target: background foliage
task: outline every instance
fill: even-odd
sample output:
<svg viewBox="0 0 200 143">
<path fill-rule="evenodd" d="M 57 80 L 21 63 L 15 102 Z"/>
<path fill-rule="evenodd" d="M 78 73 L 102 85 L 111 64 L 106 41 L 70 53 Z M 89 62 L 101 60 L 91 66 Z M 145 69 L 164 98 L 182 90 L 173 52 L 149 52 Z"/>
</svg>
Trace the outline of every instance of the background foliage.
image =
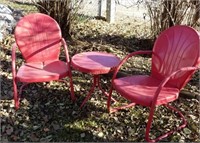
<svg viewBox="0 0 200 143">
<path fill-rule="evenodd" d="M 82 110 L 79 108 L 86 94 L 91 86 L 91 75 L 81 73 L 75 70 L 72 71 L 75 90 L 75 94 L 78 100 L 74 103 L 70 100 L 68 87 L 60 82 L 40 83 L 30 84 L 23 92 L 23 96 L 20 109 L 16 112 L 14 109 L 12 88 L 11 59 L 11 46 L 14 41 L 13 35 L 8 35 L 0 45 L 0 52 L 1 62 L 0 66 L 1 80 L 1 98 L 0 103 L 1 125 L 1 131 L 0 138 L 1 142 L 85 142 L 144 142 L 145 127 L 148 115 L 148 108 L 137 106 L 112 114 L 108 114 L 106 107 L 106 99 L 100 91 L 96 90 L 89 101 L 86 104 Z M 126 23 L 118 23 L 110 24 L 102 20 L 88 19 L 83 22 L 79 20 L 73 27 L 73 35 L 75 38 L 75 42 L 68 41 L 69 52 L 71 57 L 77 53 L 85 51 L 104 51 L 116 54 L 118 57 L 122 58 L 129 53 L 138 50 L 150 48 L 152 47 L 146 43 L 146 39 L 142 39 L 141 35 L 146 35 L 149 31 L 150 27 L 140 21 L 132 20 Z M 200 105 L 198 99 L 192 97 L 192 99 L 186 98 L 181 97 L 172 104 L 181 110 L 184 114 L 188 122 L 188 124 L 185 129 L 180 131 L 165 139 L 161 142 L 200 142 L 200 134 L 199 129 L 200 115 L 199 109 Z M 151 136 L 160 134 L 164 131 L 177 126 L 181 122 L 174 114 L 162 107 L 156 108 L 155 120 L 153 124 L 152 132 Z M 131 60 L 122 68 L 122 72 L 130 74 L 149 74 L 151 58 L 138 56 Z M 0 2 L 4 2 L 15 8 L 22 9 L 27 14 L 31 12 L 38 12 L 35 6 L 31 4 L 17 3 L 6 0 Z M 197 72 L 185 88 L 189 91 L 189 94 L 199 94 L 199 75 Z M 110 86 L 110 75 L 106 76 L 102 76 L 102 81 L 104 90 L 109 90 Z M 23 58 L 17 49 L 17 57 L 16 64 L 18 68 L 23 62 Z M 113 94 L 120 101 L 125 101 L 115 93 Z M 65 57 L 61 51 L 61 60 Z"/>
<path fill-rule="evenodd" d="M 77 11 L 82 1 L 80 0 L 44 0 L 40 0 L 36 2 L 36 7 L 38 8 L 39 12 L 44 13 L 49 15 L 57 21 L 61 28 L 63 37 L 68 38 L 68 39 L 71 38 L 72 28 L 77 17 Z"/>
<path fill-rule="evenodd" d="M 172 26 L 177 25 L 187 25 L 195 28 L 200 27 L 200 1 L 198 0 L 165 0 L 151 1 L 145 0 L 145 3 L 148 9 L 148 13 L 150 17 L 150 19 L 152 35 L 153 38 L 157 37 L 158 34 L 164 30 Z"/>
</svg>

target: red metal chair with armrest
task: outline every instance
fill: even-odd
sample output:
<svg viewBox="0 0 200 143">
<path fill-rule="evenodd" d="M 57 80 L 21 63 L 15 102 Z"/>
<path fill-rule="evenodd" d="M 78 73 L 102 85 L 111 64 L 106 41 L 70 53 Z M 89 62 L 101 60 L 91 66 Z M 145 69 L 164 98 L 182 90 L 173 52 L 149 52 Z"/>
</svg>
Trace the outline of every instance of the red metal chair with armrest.
<svg viewBox="0 0 200 143">
<path fill-rule="evenodd" d="M 179 96 L 180 91 L 186 84 L 190 79 L 194 72 L 198 69 L 200 58 L 200 37 L 198 32 L 194 29 L 190 27 L 186 26 L 174 26 L 162 32 L 157 39 L 154 45 L 153 51 L 142 51 L 134 52 L 126 56 L 121 62 L 117 68 L 113 76 L 112 81 L 112 87 L 110 91 L 107 105 L 109 112 L 114 112 L 118 110 L 138 104 L 144 106 L 149 107 L 150 111 L 147 124 L 145 137 L 147 142 L 153 142 L 158 141 L 172 134 L 172 133 L 185 127 L 187 123 L 182 113 L 175 108 L 169 105 L 168 103 L 176 100 Z M 164 106 L 177 112 L 182 118 L 183 124 L 174 130 L 172 130 L 160 136 L 155 139 L 150 139 L 149 134 L 153 118 L 155 107 L 160 105 L 164 105 Z M 122 65 L 131 57 L 138 54 L 152 54 L 152 58 L 151 75 L 136 75 L 119 78 L 116 78 L 117 73 Z M 131 103 L 125 106 L 112 108 L 110 107 L 111 97 L 112 92 L 113 88 L 122 96 L 126 99 L 131 101 Z"/>
<path fill-rule="evenodd" d="M 12 73 L 13 77 L 14 95 L 15 108 L 18 109 L 19 107 L 19 97 L 17 89 L 17 82 L 22 82 L 23 84 L 20 89 L 19 95 L 21 94 L 22 88 L 29 83 L 38 82 L 47 82 L 55 80 L 62 81 L 66 82 L 60 79 L 68 76 L 70 79 L 70 83 L 71 97 L 73 101 L 75 99 L 73 86 L 72 77 L 70 66 L 70 60 L 67 45 L 65 41 L 62 37 L 60 28 L 58 24 L 54 19 L 47 15 L 39 13 L 33 13 L 35 14 L 30 14 L 24 17 L 17 23 L 14 34 L 15 38 L 15 43 L 12 48 Z M 16 48 L 18 47 L 25 61 L 25 62 L 16 72 Z M 63 44 L 65 51 L 66 58 L 66 62 L 59 60 L 60 49 Z"/>
</svg>

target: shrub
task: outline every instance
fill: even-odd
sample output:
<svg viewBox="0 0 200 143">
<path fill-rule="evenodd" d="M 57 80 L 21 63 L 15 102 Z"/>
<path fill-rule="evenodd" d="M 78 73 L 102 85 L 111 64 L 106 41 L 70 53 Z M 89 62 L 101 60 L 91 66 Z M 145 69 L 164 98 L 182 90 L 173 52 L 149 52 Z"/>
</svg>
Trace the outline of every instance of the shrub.
<svg viewBox="0 0 200 143">
<path fill-rule="evenodd" d="M 159 33 L 164 30 L 172 26 L 177 25 L 187 25 L 193 27 L 197 27 L 199 23 L 198 24 L 198 20 L 200 20 L 200 1 L 198 0 L 156 0 L 152 1 L 148 0 L 145 0 L 145 3 L 148 9 L 148 13 L 150 17 L 151 29 L 153 38 L 156 38 Z"/>
<path fill-rule="evenodd" d="M 53 18 L 57 21 L 61 28 L 63 37 L 70 39 L 71 39 L 72 27 L 74 23 L 77 16 L 76 17 L 77 11 L 78 10 L 80 3 L 81 5 L 82 0 L 37 0 L 39 1 L 35 2 L 37 9 L 38 7 L 39 12 L 47 14 Z"/>
</svg>

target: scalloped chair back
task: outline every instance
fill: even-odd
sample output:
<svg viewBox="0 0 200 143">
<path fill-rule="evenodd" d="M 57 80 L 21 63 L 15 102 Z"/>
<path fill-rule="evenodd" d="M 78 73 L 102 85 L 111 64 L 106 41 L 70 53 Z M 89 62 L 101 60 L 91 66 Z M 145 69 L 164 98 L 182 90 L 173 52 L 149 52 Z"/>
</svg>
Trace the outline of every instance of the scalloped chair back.
<svg viewBox="0 0 200 143">
<path fill-rule="evenodd" d="M 200 40 L 198 34 L 196 30 L 190 27 L 181 25 L 178 26 L 174 26 L 166 30 L 160 34 L 156 41 L 154 45 L 152 59 L 152 76 L 156 78 L 161 80 L 175 71 L 181 68 L 182 67 L 197 66 L 200 60 L 199 56 L 200 50 L 199 44 L 200 46 Z M 190 79 L 190 78 L 194 72 L 195 71 L 187 71 L 180 73 L 176 74 L 173 78 L 170 79 L 168 83 L 180 89 L 182 89 L 185 85 Z"/>
<path fill-rule="evenodd" d="M 183 115 L 179 110 L 172 106 L 168 103 L 175 101 L 179 96 L 180 90 L 187 84 L 194 72 L 198 70 L 200 65 L 200 35 L 198 31 L 191 27 L 182 25 L 178 25 L 169 28 L 162 32 L 156 40 L 152 51 L 139 51 L 128 54 L 122 61 L 116 69 L 112 79 L 112 87 L 110 91 L 108 100 L 107 105 L 109 112 L 113 112 L 136 105 L 140 105 L 151 108 L 150 109 L 148 120 L 146 128 L 145 139 L 149 142 L 154 142 L 159 141 L 177 131 L 185 127 L 187 124 L 186 120 Z M 150 131 L 153 119 L 155 108 L 160 105 L 162 105 L 178 113 L 179 116 L 182 120 L 182 124 L 175 129 L 166 132 L 159 136 L 153 139 L 150 138 Z M 116 78 L 116 76 L 122 65 L 130 58 L 139 54 L 152 54 L 151 73 L 150 75 L 132 75 L 124 77 Z M 113 88 L 119 94 L 123 97 L 131 102 L 128 104 L 123 106 L 111 108 L 111 96 Z"/>
</svg>

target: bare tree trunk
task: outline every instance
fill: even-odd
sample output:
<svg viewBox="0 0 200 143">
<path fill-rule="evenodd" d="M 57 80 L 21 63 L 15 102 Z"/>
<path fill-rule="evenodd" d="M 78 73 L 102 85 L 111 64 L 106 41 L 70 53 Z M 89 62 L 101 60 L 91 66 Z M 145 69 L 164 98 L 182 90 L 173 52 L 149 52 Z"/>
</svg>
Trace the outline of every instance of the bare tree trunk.
<svg viewBox="0 0 200 143">
<path fill-rule="evenodd" d="M 197 24 L 197 22 L 200 18 L 200 1 L 198 0 L 192 0 L 192 2 L 195 6 L 195 13 L 193 17 L 193 21 L 192 19 L 193 22 L 191 23 L 196 24 Z M 194 24 L 193 26 L 195 26 Z"/>
<path fill-rule="evenodd" d="M 170 27 L 178 24 L 182 24 L 187 25 L 192 27 L 196 27 L 198 23 L 198 20 L 200 20 L 200 1 L 198 0 L 160 0 L 159 2 L 152 4 L 152 2 L 148 0 L 145 1 L 147 6 L 150 18 L 152 35 L 153 39 L 155 39 L 160 32 Z"/>
</svg>

